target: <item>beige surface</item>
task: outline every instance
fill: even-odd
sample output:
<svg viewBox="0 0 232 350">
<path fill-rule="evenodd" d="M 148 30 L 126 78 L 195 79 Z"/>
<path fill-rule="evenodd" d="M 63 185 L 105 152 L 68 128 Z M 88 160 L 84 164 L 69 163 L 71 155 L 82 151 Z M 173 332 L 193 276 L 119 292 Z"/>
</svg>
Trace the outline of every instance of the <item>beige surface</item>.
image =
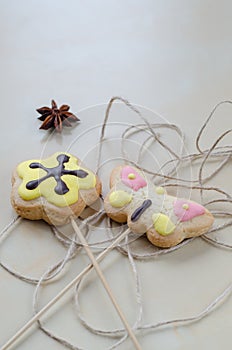
<svg viewBox="0 0 232 350">
<path fill-rule="evenodd" d="M 0 0 L 0 36 L 1 132 L 1 184 L 0 189 L 1 229 L 15 216 L 10 205 L 10 182 L 11 172 L 17 162 L 40 155 L 45 150 L 46 154 L 69 147 L 75 137 L 102 120 L 104 108 L 98 107 L 86 111 L 85 108 L 107 102 L 112 95 L 124 96 L 134 103 L 156 110 L 172 123 L 176 123 L 183 128 L 189 139 L 193 139 L 210 110 L 218 101 L 231 98 L 232 84 L 232 44 L 231 1 L 200 1 L 196 0 L 142 1 L 50 1 Z M 198 312 L 229 284 L 231 279 L 231 253 L 214 248 L 198 240 L 181 250 L 157 260 L 138 265 L 142 278 L 143 296 L 146 301 L 144 323 L 153 322 L 174 317 L 187 316 Z M 230 298 L 217 311 L 199 323 L 186 327 L 177 327 L 165 330 L 140 334 L 139 339 L 144 350 L 156 348 L 167 350 L 196 349 L 231 349 L 232 298 Z M 39 276 L 46 268 L 64 255 L 64 249 L 56 242 L 46 226 L 23 222 L 0 246 L 1 260 L 26 275 Z M 7 340 L 32 314 L 31 303 L 34 287 L 18 281 L 0 268 L 0 344 Z M 35 108 L 48 104 L 51 98 L 70 104 L 73 111 L 78 113 L 83 123 L 71 132 L 48 140 L 44 133 L 38 130 Z M 100 337 L 95 337 L 79 326 L 72 311 L 72 299 L 68 298 L 66 302 L 48 322 L 48 326 L 58 334 L 87 349 L 101 350 L 113 343 Z M 101 266 L 123 309 L 132 323 L 135 315 L 134 300 L 131 296 L 133 284 L 129 266 L 125 259 L 113 252 Z M 102 288 L 92 275 L 92 283 L 86 284 L 82 299 L 85 313 L 92 324 L 108 328 L 121 325 Z M 85 266 L 88 260 L 83 253 L 71 266 L 59 282 L 49 286 L 41 295 L 41 304 L 45 303 L 68 281 Z M 18 346 L 18 350 L 64 349 L 39 331 L 35 331 Z M 216 127 L 210 127 L 205 143 L 209 145 L 223 129 L 231 127 L 231 110 L 223 107 Z M 77 143 L 78 156 L 84 156 L 89 149 L 94 155 L 94 138 L 83 137 L 81 141 L 87 148 Z M 229 170 L 219 184 L 229 188 Z M 132 349 L 129 341 L 119 348 L 123 350 Z M 120 112 L 114 120 L 120 119 Z"/>
</svg>

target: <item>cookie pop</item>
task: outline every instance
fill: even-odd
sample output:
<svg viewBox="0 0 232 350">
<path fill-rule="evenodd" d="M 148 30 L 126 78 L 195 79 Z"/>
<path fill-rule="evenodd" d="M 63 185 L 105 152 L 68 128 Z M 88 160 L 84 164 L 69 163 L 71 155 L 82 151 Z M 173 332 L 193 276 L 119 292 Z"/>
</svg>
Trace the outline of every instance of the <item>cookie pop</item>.
<svg viewBox="0 0 232 350">
<path fill-rule="evenodd" d="M 116 301 L 110 288 L 99 266 L 98 262 L 122 240 L 129 233 L 126 231 L 95 259 L 91 251 L 87 242 L 81 232 L 74 219 L 80 215 L 86 206 L 91 204 L 96 201 L 100 194 L 101 190 L 101 183 L 97 176 L 91 171 L 82 165 L 79 159 L 67 153 L 56 153 L 49 158 L 42 160 L 30 160 L 19 164 L 13 173 L 12 182 L 12 193 L 11 198 L 12 204 L 16 211 L 21 217 L 32 220 L 37 220 L 42 219 L 50 224 L 57 225 L 62 225 L 70 222 L 92 263 L 77 276 L 54 298 L 16 333 L 1 349 L 6 350 L 20 337 L 43 315 L 69 290 L 80 280 L 82 276 L 94 267 L 100 279 L 127 331 L 136 349 L 142 350 L 127 320 Z"/>
<path fill-rule="evenodd" d="M 101 183 L 98 177 L 90 170 L 85 167 L 79 159 L 70 154 L 64 153 L 56 153 L 47 159 L 33 160 L 26 161 L 18 165 L 13 173 L 12 182 L 12 190 L 11 199 L 12 205 L 16 211 L 21 217 L 32 220 L 44 219 L 48 224 L 59 225 L 63 225 L 69 222 L 71 217 L 78 217 L 88 204 L 88 206 L 97 200 L 101 191 Z"/>
<path fill-rule="evenodd" d="M 176 245 L 186 238 L 195 237 L 199 236 L 207 232 L 212 225 L 214 221 L 212 214 L 205 208 L 196 202 L 168 195 L 163 187 L 156 187 L 150 182 L 145 179 L 140 171 L 132 166 L 117 166 L 112 172 L 110 179 L 110 185 L 111 189 L 105 199 L 105 209 L 108 216 L 119 223 L 127 222 L 130 229 L 135 233 L 141 234 L 146 233 L 148 240 L 153 244 L 159 247 L 168 248 Z"/>
</svg>

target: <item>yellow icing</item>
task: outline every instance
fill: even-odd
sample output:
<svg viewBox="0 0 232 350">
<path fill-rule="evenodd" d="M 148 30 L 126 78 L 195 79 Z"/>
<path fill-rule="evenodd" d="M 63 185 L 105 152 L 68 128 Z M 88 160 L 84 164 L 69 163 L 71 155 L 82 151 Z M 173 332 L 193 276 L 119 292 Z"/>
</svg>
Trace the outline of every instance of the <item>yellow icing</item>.
<svg viewBox="0 0 232 350">
<path fill-rule="evenodd" d="M 157 194 L 161 195 L 165 193 L 165 189 L 162 187 L 156 187 L 156 189 L 155 190 Z"/>
<path fill-rule="evenodd" d="M 187 204 L 183 204 L 182 208 L 185 210 L 188 210 L 189 209 L 189 205 Z"/>
<path fill-rule="evenodd" d="M 18 192 L 21 198 L 28 201 L 41 197 L 45 197 L 47 201 L 57 206 L 62 207 L 68 206 L 78 201 L 78 191 L 81 189 L 87 189 L 94 188 L 96 184 L 96 176 L 90 171 L 78 166 L 78 160 L 73 156 L 67 153 L 55 153 L 50 157 L 46 159 L 42 160 L 39 159 L 35 160 L 30 160 L 19 164 L 17 168 L 17 172 L 22 181 L 18 189 Z M 60 177 L 66 184 L 69 190 L 68 192 L 63 195 L 57 194 L 54 190 L 56 185 L 56 181 L 53 176 L 49 178 L 40 183 L 38 187 L 34 189 L 30 190 L 26 188 L 26 184 L 30 181 L 38 179 L 46 175 L 48 173 L 42 169 L 32 169 L 28 166 L 33 162 L 38 162 L 48 168 L 56 167 L 58 165 L 57 156 L 61 154 L 64 154 L 70 157 L 68 162 L 63 164 L 66 170 L 77 170 L 81 169 L 87 172 L 89 174 L 84 178 L 79 178 L 75 176 L 66 174 Z"/>
<path fill-rule="evenodd" d="M 109 199 L 110 204 L 114 207 L 119 208 L 120 208 L 131 202 L 132 198 L 132 195 L 124 191 L 120 190 L 118 191 L 114 191 L 110 194 Z"/>
<path fill-rule="evenodd" d="M 135 174 L 131 173 L 129 174 L 128 175 L 128 179 L 135 179 L 136 178 Z"/>
<path fill-rule="evenodd" d="M 175 226 L 171 220 L 169 219 L 167 215 L 160 213 L 157 213 L 153 214 L 152 218 L 155 230 L 161 235 L 165 236 L 170 234 L 174 231 L 175 227 Z"/>
</svg>

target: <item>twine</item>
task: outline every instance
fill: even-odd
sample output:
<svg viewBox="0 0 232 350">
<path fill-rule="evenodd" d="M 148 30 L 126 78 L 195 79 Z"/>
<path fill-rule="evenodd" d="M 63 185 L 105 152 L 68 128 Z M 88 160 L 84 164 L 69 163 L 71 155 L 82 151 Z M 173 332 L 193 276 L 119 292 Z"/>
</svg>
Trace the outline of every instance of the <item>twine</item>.
<svg viewBox="0 0 232 350">
<path fill-rule="evenodd" d="M 104 146 L 106 130 L 110 127 L 109 121 L 111 109 L 116 102 L 122 103 L 140 117 L 142 123 L 126 127 L 121 136 L 121 155 L 116 159 L 121 159 L 124 163 L 133 165 L 150 176 L 155 185 L 163 186 L 168 189 L 187 189 L 198 192 L 202 204 L 211 210 L 215 217 L 225 221 L 221 224 L 215 224 L 208 233 L 201 236 L 200 238 L 215 247 L 230 250 L 232 249 L 232 245 L 218 238 L 219 233 L 232 225 L 232 210 L 228 207 L 232 201 L 232 195 L 222 188 L 208 184 L 217 174 L 222 173 L 231 160 L 232 156 L 232 144 L 221 145 L 222 141 L 231 134 L 232 129 L 226 130 L 215 140 L 209 148 L 203 149 L 201 143 L 204 134 L 216 111 L 225 104 L 231 105 L 232 101 L 223 101 L 218 103 L 209 114 L 196 137 L 195 143 L 197 152 L 186 154 L 185 149 L 185 139 L 182 131 L 177 125 L 166 123 L 150 123 L 137 107 L 121 97 L 116 96 L 109 101 L 106 111 L 100 134 L 96 173 L 99 173 L 107 162 L 101 160 Z M 146 324 L 143 319 L 143 304 L 142 287 L 137 267 L 138 260 L 153 259 L 159 256 L 171 253 L 180 249 L 194 240 L 199 238 L 192 238 L 182 242 L 177 246 L 166 249 L 150 246 L 148 251 L 138 250 L 133 251 L 133 244 L 140 240 L 141 236 L 130 233 L 125 240 L 117 246 L 117 251 L 127 257 L 133 274 L 136 299 L 136 317 L 133 323 L 133 330 L 137 332 L 144 331 L 154 331 L 164 327 L 170 327 L 177 324 L 183 326 L 201 320 L 213 312 L 232 292 L 232 283 L 226 288 L 200 312 L 194 315 L 168 320 L 162 320 L 156 323 Z M 40 290 L 48 283 L 61 276 L 68 262 L 74 259 L 83 247 L 78 240 L 76 236 L 70 237 L 64 234 L 61 230 L 51 226 L 54 236 L 66 249 L 65 257 L 46 269 L 39 279 L 32 276 L 26 276 L 19 271 L 15 271 L 5 263 L 0 260 L 0 266 L 13 276 L 25 282 L 36 285 L 33 300 L 33 312 L 37 313 L 40 297 Z M 97 213 L 84 220 L 78 219 L 78 223 L 88 239 L 91 235 L 94 228 L 100 220 L 104 225 L 107 238 L 89 244 L 92 250 L 99 252 L 103 251 L 114 239 L 120 235 L 125 226 L 115 226 L 110 219 L 106 217 L 104 210 Z M 81 324 L 92 333 L 99 336 L 117 340 L 108 349 L 115 349 L 127 339 L 128 336 L 124 328 L 110 329 L 102 329 L 94 327 L 87 321 L 81 310 L 80 298 L 81 286 L 85 279 L 84 276 L 76 286 L 74 297 L 74 309 L 77 317 Z M 143 154 L 154 144 L 158 145 L 173 158 L 164 162 L 158 170 L 148 169 L 142 165 Z M 139 133 L 143 133 L 146 138 L 141 144 L 136 162 L 129 158 L 126 148 L 126 141 L 135 137 Z M 40 319 L 38 326 L 45 334 L 68 349 L 83 350 L 83 348 L 73 344 L 47 329 Z M 181 146 L 178 154 L 167 143 L 162 140 L 162 135 L 168 130 L 173 132 L 181 139 Z M 183 179 L 178 172 L 190 165 L 198 167 L 197 176 L 193 179 Z M 0 239 L 3 239 L 21 218 L 17 217 L 0 232 Z M 210 174 L 204 171 L 208 164 L 215 165 Z M 215 199 L 216 194 L 221 197 Z M 223 210 L 219 207 L 223 203 Z M 209 195 L 214 197 L 208 200 Z M 212 233 L 218 235 L 213 237 Z"/>
</svg>

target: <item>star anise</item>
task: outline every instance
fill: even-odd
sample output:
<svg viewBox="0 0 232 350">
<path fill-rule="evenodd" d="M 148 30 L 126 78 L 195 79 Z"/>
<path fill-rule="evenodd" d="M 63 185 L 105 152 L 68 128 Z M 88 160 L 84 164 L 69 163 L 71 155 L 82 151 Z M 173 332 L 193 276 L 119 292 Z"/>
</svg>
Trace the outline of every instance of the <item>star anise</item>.
<svg viewBox="0 0 232 350">
<path fill-rule="evenodd" d="M 43 121 L 42 126 L 41 124 L 40 129 L 48 130 L 48 129 L 53 127 L 60 133 L 62 130 L 62 126 L 64 125 L 70 127 L 72 126 L 71 122 L 79 121 L 80 119 L 70 112 L 69 111 L 70 107 L 67 105 L 63 105 L 58 108 L 56 103 L 53 99 L 51 102 L 51 108 L 47 107 L 43 107 L 36 109 L 39 114 L 41 114 L 41 116 L 37 118 L 42 121 Z"/>
</svg>

